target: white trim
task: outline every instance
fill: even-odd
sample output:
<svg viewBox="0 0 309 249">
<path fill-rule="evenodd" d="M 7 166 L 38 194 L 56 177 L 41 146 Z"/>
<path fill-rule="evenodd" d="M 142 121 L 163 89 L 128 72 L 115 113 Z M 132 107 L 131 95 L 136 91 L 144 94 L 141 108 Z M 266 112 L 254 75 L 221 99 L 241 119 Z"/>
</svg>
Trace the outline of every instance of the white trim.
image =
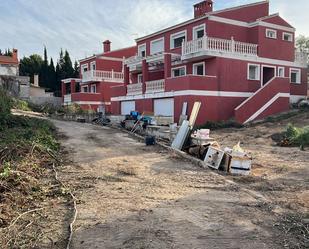
<svg viewBox="0 0 309 249">
<path fill-rule="evenodd" d="M 95 93 L 97 93 L 96 88 L 96 84 L 91 84 L 90 87 L 90 93 Z M 95 87 L 95 91 L 93 92 L 92 91 L 92 87 L 94 86 Z"/>
<path fill-rule="evenodd" d="M 253 92 L 238 92 L 220 91 L 216 91 L 196 90 L 182 90 L 180 91 L 163 92 L 159 93 L 143 94 L 131 96 L 125 96 L 113 97 L 112 96 L 111 101 L 122 101 L 133 100 L 142 99 L 161 98 L 179 96 L 203 96 L 224 97 L 229 97 L 246 98 L 250 97 L 255 93 Z"/>
<path fill-rule="evenodd" d="M 137 83 L 143 83 L 143 74 L 138 74 L 137 77 Z M 141 76 L 141 81 L 140 79 Z"/>
<path fill-rule="evenodd" d="M 164 36 L 157 39 L 151 41 L 150 44 L 150 55 L 152 55 L 162 52 L 166 51 L 165 50 L 165 41 L 164 37 Z M 152 48 L 153 43 L 158 42 L 160 41 L 163 41 L 163 46 L 162 51 L 160 51 L 153 53 Z"/>
<path fill-rule="evenodd" d="M 238 106 L 234 109 L 235 111 L 239 109 L 243 106 L 249 101 L 257 94 L 263 90 L 268 84 L 270 84 L 275 77 L 273 78 L 262 87 L 257 90 L 254 94 L 244 101 Z"/>
<path fill-rule="evenodd" d="M 277 77 L 285 77 L 285 67 L 279 66 L 278 65 L 277 72 Z M 280 69 L 283 69 L 283 75 L 281 76 L 279 75 Z"/>
<path fill-rule="evenodd" d="M 263 87 L 263 78 L 264 68 L 266 67 L 275 69 L 274 70 L 274 75 L 269 81 L 264 84 L 267 85 L 267 83 L 271 81 L 275 78 L 276 78 L 277 71 L 276 66 L 263 64 L 262 66 L 261 64 L 261 78 L 260 76 L 261 80 L 260 79 L 261 83 L 261 87 Z"/>
<path fill-rule="evenodd" d="M 72 83 L 70 82 L 74 80 L 76 82 L 81 82 L 82 80 L 78 78 L 66 78 L 68 79 L 64 79 L 60 81 L 66 84 L 67 83 Z"/>
<path fill-rule="evenodd" d="M 265 16 L 257 19 L 257 21 L 260 21 L 267 20 L 267 19 L 279 16 L 279 13 L 275 13 L 268 16 Z"/>
<path fill-rule="evenodd" d="M 104 56 L 99 56 L 98 59 L 107 60 L 112 61 L 116 61 L 123 62 L 123 58 L 110 57 Z M 116 51 L 111 51 L 114 52 Z"/>
<path fill-rule="evenodd" d="M 81 86 L 82 92 L 80 93 L 89 93 L 89 89 L 88 85 L 84 86 Z M 87 92 L 84 91 L 85 88 L 87 88 Z"/>
<path fill-rule="evenodd" d="M 222 23 L 232 25 L 250 28 L 258 26 L 268 27 L 268 28 L 281 30 L 293 33 L 297 30 L 295 28 L 274 24 L 262 21 L 258 21 L 250 23 L 245 22 L 232 19 L 215 16 L 209 16 L 208 19 L 213 21 Z"/>
<path fill-rule="evenodd" d="M 261 71 L 261 69 L 260 64 L 256 64 L 248 63 L 247 68 L 247 80 L 254 81 L 260 81 L 261 75 L 260 77 Z M 255 79 L 250 79 L 250 69 L 249 71 L 250 66 L 254 66 L 257 67 L 258 72 L 256 72 L 256 74 L 257 78 Z"/>
<path fill-rule="evenodd" d="M 266 38 L 275 39 L 277 39 L 277 30 L 266 28 L 265 33 Z M 270 32 L 274 34 L 274 36 L 271 36 L 267 33 Z"/>
<path fill-rule="evenodd" d="M 170 36 L 170 49 L 175 49 L 174 44 L 174 40 L 183 36 L 183 33 L 185 37 L 185 41 L 187 41 L 187 31 L 186 29 L 172 34 Z M 178 46 L 177 48 L 179 48 Z"/>
<path fill-rule="evenodd" d="M 198 25 L 194 27 L 193 26 L 192 32 L 192 36 L 194 40 L 197 39 L 198 39 L 197 36 L 197 32 L 201 30 L 205 31 L 204 32 L 204 37 L 206 34 L 206 24 L 204 23 L 205 24 Z"/>
<path fill-rule="evenodd" d="M 80 66 L 81 70 L 81 72 L 82 76 L 85 71 L 84 70 L 86 67 L 88 72 L 89 68 L 88 63 L 84 64 L 83 64 Z"/>
<path fill-rule="evenodd" d="M 96 55 L 86 58 L 79 60 L 79 63 L 84 63 L 82 62 L 88 61 L 94 59 L 101 59 L 115 61 L 123 61 L 123 59 L 121 58 L 113 57 L 103 56 L 103 54 L 99 54 L 97 55 Z M 112 50 L 114 51 L 110 51 L 112 52 L 119 51 L 117 50 Z M 127 49 L 129 48 L 125 48 L 123 49 L 119 49 L 122 50 Z"/>
<path fill-rule="evenodd" d="M 91 63 L 90 61 L 90 70 L 92 71 L 96 70 L 96 61 L 92 61 Z M 93 69 L 93 64 L 95 67 L 95 69 Z"/>
<path fill-rule="evenodd" d="M 290 83 L 293 84 L 299 84 L 297 85 L 301 84 L 301 69 L 297 68 L 290 68 L 290 75 L 289 73 Z M 292 82 L 291 79 L 292 79 L 291 75 L 292 71 L 296 71 L 298 72 L 298 76 L 296 80 L 298 81 L 296 82 Z"/>
<path fill-rule="evenodd" d="M 206 74 L 205 62 L 200 62 L 198 63 L 194 63 L 192 66 L 192 74 L 198 76 L 200 76 L 202 75 L 198 75 L 197 72 L 195 74 L 195 68 L 200 65 L 203 65 L 203 75 L 201 76 L 203 76 L 207 75 Z"/>
<path fill-rule="evenodd" d="M 182 66 L 171 68 L 171 77 L 174 78 L 182 77 L 187 75 L 187 66 L 186 65 L 182 65 Z M 174 71 L 179 69 L 183 68 L 184 68 L 184 70 L 185 74 L 183 75 L 178 76 L 174 76 Z"/>
<path fill-rule="evenodd" d="M 276 95 L 265 104 L 256 112 L 249 118 L 243 123 L 245 124 L 249 122 L 254 120 L 255 119 L 262 113 L 278 99 L 282 97 L 286 98 L 290 98 L 290 94 L 288 93 L 277 93 Z"/>
<path fill-rule="evenodd" d="M 288 32 L 283 32 L 282 35 L 282 40 L 285 41 L 289 42 L 293 42 L 293 34 Z M 284 36 L 287 35 L 289 36 L 289 39 L 287 40 L 284 39 Z"/>
<path fill-rule="evenodd" d="M 79 105 L 110 105 L 111 103 L 112 102 L 108 102 L 94 101 L 74 101 L 71 103 L 75 103 Z"/>
<path fill-rule="evenodd" d="M 145 50 L 145 57 L 147 57 L 147 44 L 145 43 L 138 45 L 138 54 L 137 52 L 138 56 L 142 57 L 141 52 Z M 144 50 L 141 50 L 142 47 L 144 47 Z"/>
</svg>

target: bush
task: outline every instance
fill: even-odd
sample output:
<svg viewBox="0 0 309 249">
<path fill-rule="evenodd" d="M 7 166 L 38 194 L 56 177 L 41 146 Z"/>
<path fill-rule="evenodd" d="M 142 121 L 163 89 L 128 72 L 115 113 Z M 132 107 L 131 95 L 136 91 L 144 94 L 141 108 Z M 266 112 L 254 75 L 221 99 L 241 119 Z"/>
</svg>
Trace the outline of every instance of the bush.
<svg viewBox="0 0 309 249">
<path fill-rule="evenodd" d="M 300 146 L 304 147 L 309 145 L 309 126 L 306 126 L 302 128 L 298 128 L 294 126 L 291 124 L 289 124 L 287 128 L 286 135 L 286 137 L 291 145 Z"/>
<path fill-rule="evenodd" d="M 6 91 L 1 88 L 0 89 L 0 124 L 6 121 L 11 112 L 12 103 L 12 99 L 7 95 Z"/>
<path fill-rule="evenodd" d="M 24 111 L 31 111 L 31 109 L 28 102 L 23 100 L 17 99 L 13 99 L 13 108 Z"/>
<path fill-rule="evenodd" d="M 208 129 L 213 130 L 227 128 L 242 128 L 243 126 L 242 124 L 235 122 L 237 121 L 231 120 L 227 120 L 229 121 L 217 121 L 219 122 L 208 121 L 203 125 L 197 127 L 197 129 Z"/>
</svg>

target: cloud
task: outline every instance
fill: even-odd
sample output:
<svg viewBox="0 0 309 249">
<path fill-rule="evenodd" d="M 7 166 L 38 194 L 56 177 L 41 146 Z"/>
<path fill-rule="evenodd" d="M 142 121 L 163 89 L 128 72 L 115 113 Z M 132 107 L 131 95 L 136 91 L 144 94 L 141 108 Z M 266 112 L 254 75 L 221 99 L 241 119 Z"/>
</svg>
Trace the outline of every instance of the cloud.
<svg viewBox="0 0 309 249">
<path fill-rule="evenodd" d="M 15 47 L 19 49 L 21 56 L 36 53 L 42 54 L 43 46 L 46 45 L 50 56 L 56 59 L 61 48 L 68 50 L 74 59 L 79 59 L 102 51 L 102 40 L 111 39 L 113 49 L 134 45 L 134 39 L 192 18 L 193 14 L 192 5 L 199 0 L 103 0 L 0 0 L 1 13 L 0 18 L 0 48 Z M 286 0 L 271 0 L 271 6 L 272 12 L 278 12 L 298 29 L 298 34 L 309 35 L 309 31 L 306 27 L 306 12 L 309 8 L 309 0 L 298 0 L 297 3 Z M 219 9 L 257 1 L 257 0 L 216 0 L 215 8 Z"/>
</svg>

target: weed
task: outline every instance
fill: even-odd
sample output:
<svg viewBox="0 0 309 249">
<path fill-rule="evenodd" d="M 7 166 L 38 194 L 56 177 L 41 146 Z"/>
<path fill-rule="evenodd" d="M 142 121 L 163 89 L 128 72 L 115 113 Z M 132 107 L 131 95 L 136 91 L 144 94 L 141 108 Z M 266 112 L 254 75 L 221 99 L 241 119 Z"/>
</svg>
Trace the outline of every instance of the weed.
<svg viewBox="0 0 309 249">
<path fill-rule="evenodd" d="M 242 128 L 243 126 L 242 124 L 235 122 L 237 121 L 231 120 L 227 120 L 229 121 L 217 121 L 219 122 L 208 121 L 203 125 L 196 127 L 198 129 L 209 129 L 214 130 L 228 128 Z"/>
</svg>

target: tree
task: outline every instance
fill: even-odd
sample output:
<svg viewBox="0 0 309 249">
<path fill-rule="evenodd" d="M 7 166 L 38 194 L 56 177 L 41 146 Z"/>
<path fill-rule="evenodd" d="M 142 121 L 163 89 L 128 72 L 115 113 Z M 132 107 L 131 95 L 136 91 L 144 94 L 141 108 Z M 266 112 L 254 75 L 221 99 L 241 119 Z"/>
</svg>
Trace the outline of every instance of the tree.
<svg viewBox="0 0 309 249">
<path fill-rule="evenodd" d="M 74 78 L 79 78 L 80 73 L 79 69 L 79 65 L 77 61 L 75 61 L 74 66 Z"/>
<path fill-rule="evenodd" d="M 33 75 L 36 74 L 40 74 L 41 72 L 42 67 L 43 63 L 43 60 L 41 56 L 36 54 L 34 54 L 27 57 L 22 57 L 24 58 L 20 60 L 20 64 L 19 73 L 21 76 L 27 76 L 31 77 L 33 83 Z"/>
<path fill-rule="evenodd" d="M 309 68 L 309 37 L 306 37 L 302 35 L 301 34 L 298 38 L 297 36 L 296 42 L 296 46 L 298 50 L 307 54 L 307 58 L 308 66 Z"/>
<path fill-rule="evenodd" d="M 55 91 L 56 89 L 56 82 L 57 84 L 56 79 L 57 81 L 56 77 L 56 73 L 53 60 L 51 57 L 50 62 L 48 67 L 49 87 L 52 91 Z"/>
<path fill-rule="evenodd" d="M 51 87 L 49 75 L 49 69 L 47 51 L 46 47 L 44 45 L 44 58 L 41 69 L 39 81 L 40 82 L 40 86 L 47 88 L 49 88 Z"/>
</svg>

